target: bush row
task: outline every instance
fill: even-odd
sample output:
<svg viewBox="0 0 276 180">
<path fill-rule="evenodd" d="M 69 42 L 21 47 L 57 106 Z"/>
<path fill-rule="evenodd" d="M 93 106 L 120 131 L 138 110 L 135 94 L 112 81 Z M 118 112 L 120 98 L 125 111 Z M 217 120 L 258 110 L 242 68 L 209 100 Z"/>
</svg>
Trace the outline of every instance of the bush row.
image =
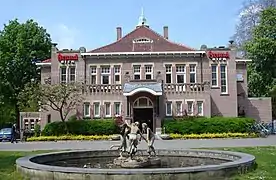
<svg viewBox="0 0 276 180">
<path fill-rule="evenodd" d="M 182 119 L 170 120 L 168 119 L 163 122 L 164 130 L 167 135 L 171 133 L 176 134 L 193 134 L 216 133 L 229 133 L 227 132 L 236 133 L 244 133 L 248 132 L 248 128 L 250 124 L 254 123 L 254 120 L 249 118 L 239 118 L 217 117 L 212 118 L 200 117 L 188 117 L 190 118 Z M 102 120 L 78 120 L 62 122 L 58 121 L 51 123 L 46 125 L 42 132 L 42 136 L 59 136 L 67 134 L 78 135 L 104 135 L 119 134 L 119 128 L 115 124 L 114 120 L 108 119 L 104 119 Z M 68 132 L 66 132 L 66 125 L 68 129 Z"/>
<path fill-rule="evenodd" d="M 230 133 L 212 134 L 207 133 L 205 134 L 188 134 L 184 135 L 178 134 L 171 134 L 169 135 L 171 139 L 204 139 L 223 138 L 248 138 L 257 137 L 257 135 L 256 134 L 240 133 Z M 96 135 L 92 136 L 76 135 L 64 135 L 62 136 L 49 136 L 31 137 L 26 140 L 29 141 L 56 141 L 75 140 L 110 140 L 114 139 L 113 136 L 115 137 L 117 135 Z"/>
<path fill-rule="evenodd" d="M 74 135 L 105 135 L 118 134 L 119 130 L 117 126 L 115 125 L 114 120 L 106 119 L 102 119 L 104 120 L 78 120 L 62 122 L 58 121 L 50 123 L 46 125 L 42 132 L 42 136 L 57 136 L 64 135 L 68 133 Z M 68 132 L 66 132 L 66 125 L 68 129 Z"/>
<path fill-rule="evenodd" d="M 184 134 L 194 134 L 215 133 L 229 133 L 227 132 L 236 133 L 244 133 L 249 132 L 249 128 L 247 128 L 255 122 L 253 119 L 249 118 L 243 118 L 233 117 L 235 118 L 227 117 L 217 117 L 209 118 L 203 117 L 199 117 L 197 118 L 180 119 L 172 120 L 166 120 L 164 121 L 165 133 Z"/>
</svg>

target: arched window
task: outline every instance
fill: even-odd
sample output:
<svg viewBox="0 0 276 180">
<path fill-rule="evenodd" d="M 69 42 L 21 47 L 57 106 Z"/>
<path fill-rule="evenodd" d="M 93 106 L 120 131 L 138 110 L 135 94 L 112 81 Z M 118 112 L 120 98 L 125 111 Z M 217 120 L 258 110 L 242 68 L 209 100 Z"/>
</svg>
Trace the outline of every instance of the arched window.
<svg viewBox="0 0 276 180">
<path fill-rule="evenodd" d="M 140 38 L 138 38 L 133 40 L 133 43 L 152 43 L 153 41 L 151 39 L 144 37 Z"/>
<path fill-rule="evenodd" d="M 147 97 L 141 97 L 137 98 L 134 102 L 133 107 L 136 108 L 153 108 L 153 104 L 151 100 Z"/>
</svg>

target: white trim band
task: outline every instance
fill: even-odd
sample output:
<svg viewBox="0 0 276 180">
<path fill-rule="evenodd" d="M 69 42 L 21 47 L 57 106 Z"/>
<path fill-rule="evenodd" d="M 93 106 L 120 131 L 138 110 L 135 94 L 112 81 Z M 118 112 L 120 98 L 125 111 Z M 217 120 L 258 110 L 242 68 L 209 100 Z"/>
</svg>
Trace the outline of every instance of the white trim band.
<svg viewBox="0 0 276 180">
<path fill-rule="evenodd" d="M 205 51 L 166 51 L 162 52 L 117 52 L 101 53 L 81 53 L 82 56 L 93 56 L 110 55 L 157 55 L 164 54 L 162 55 L 173 54 L 204 54 L 207 52 Z"/>
<path fill-rule="evenodd" d="M 130 92 L 126 93 L 123 93 L 124 96 L 131 96 L 137 93 L 142 92 L 147 92 L 153 94 L 151 95 L 160 96 L 162 95 L 162 92 L 157 92 L 151 89 L 143 87 L 144 88 L 139 88 L 135 89 Z"/>
</svg>

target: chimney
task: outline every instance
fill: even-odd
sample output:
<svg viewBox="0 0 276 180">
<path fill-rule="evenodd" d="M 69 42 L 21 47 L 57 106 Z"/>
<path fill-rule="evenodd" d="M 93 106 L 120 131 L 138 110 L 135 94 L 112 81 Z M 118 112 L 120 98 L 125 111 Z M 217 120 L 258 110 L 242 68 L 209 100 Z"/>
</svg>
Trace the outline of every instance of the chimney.
<svg viewBox="0 0 276 180">
<path fill-rule="evenodd" d="M 164 26 L 163 28 L 164 38 L 167 39 L 168 39 L 168 26 Z"/>
<path fill-rule="evenodd" d="M 117 40 L 121 39 L 122 37 L 122 28 L 120 27 L 115 28 L 117 29 Z"/>
</svg>

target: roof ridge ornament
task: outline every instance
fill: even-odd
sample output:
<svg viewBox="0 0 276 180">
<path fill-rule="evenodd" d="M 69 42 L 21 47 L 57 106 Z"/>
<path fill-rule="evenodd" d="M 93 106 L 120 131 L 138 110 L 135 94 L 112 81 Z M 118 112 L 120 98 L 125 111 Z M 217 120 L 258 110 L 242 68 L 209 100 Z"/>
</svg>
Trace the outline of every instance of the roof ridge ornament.
<svg viewBox="0 0 276 180">
<path fill-rule="evenodd" d="M 136 27 L 139 27 L 144 26 L 149 27 L 149 25 L 147 23 L 147 19 L 145 18 L 143 6 L 141 9 L 141 15 L 140 15 L 138 23 Z"/>
</svg>

